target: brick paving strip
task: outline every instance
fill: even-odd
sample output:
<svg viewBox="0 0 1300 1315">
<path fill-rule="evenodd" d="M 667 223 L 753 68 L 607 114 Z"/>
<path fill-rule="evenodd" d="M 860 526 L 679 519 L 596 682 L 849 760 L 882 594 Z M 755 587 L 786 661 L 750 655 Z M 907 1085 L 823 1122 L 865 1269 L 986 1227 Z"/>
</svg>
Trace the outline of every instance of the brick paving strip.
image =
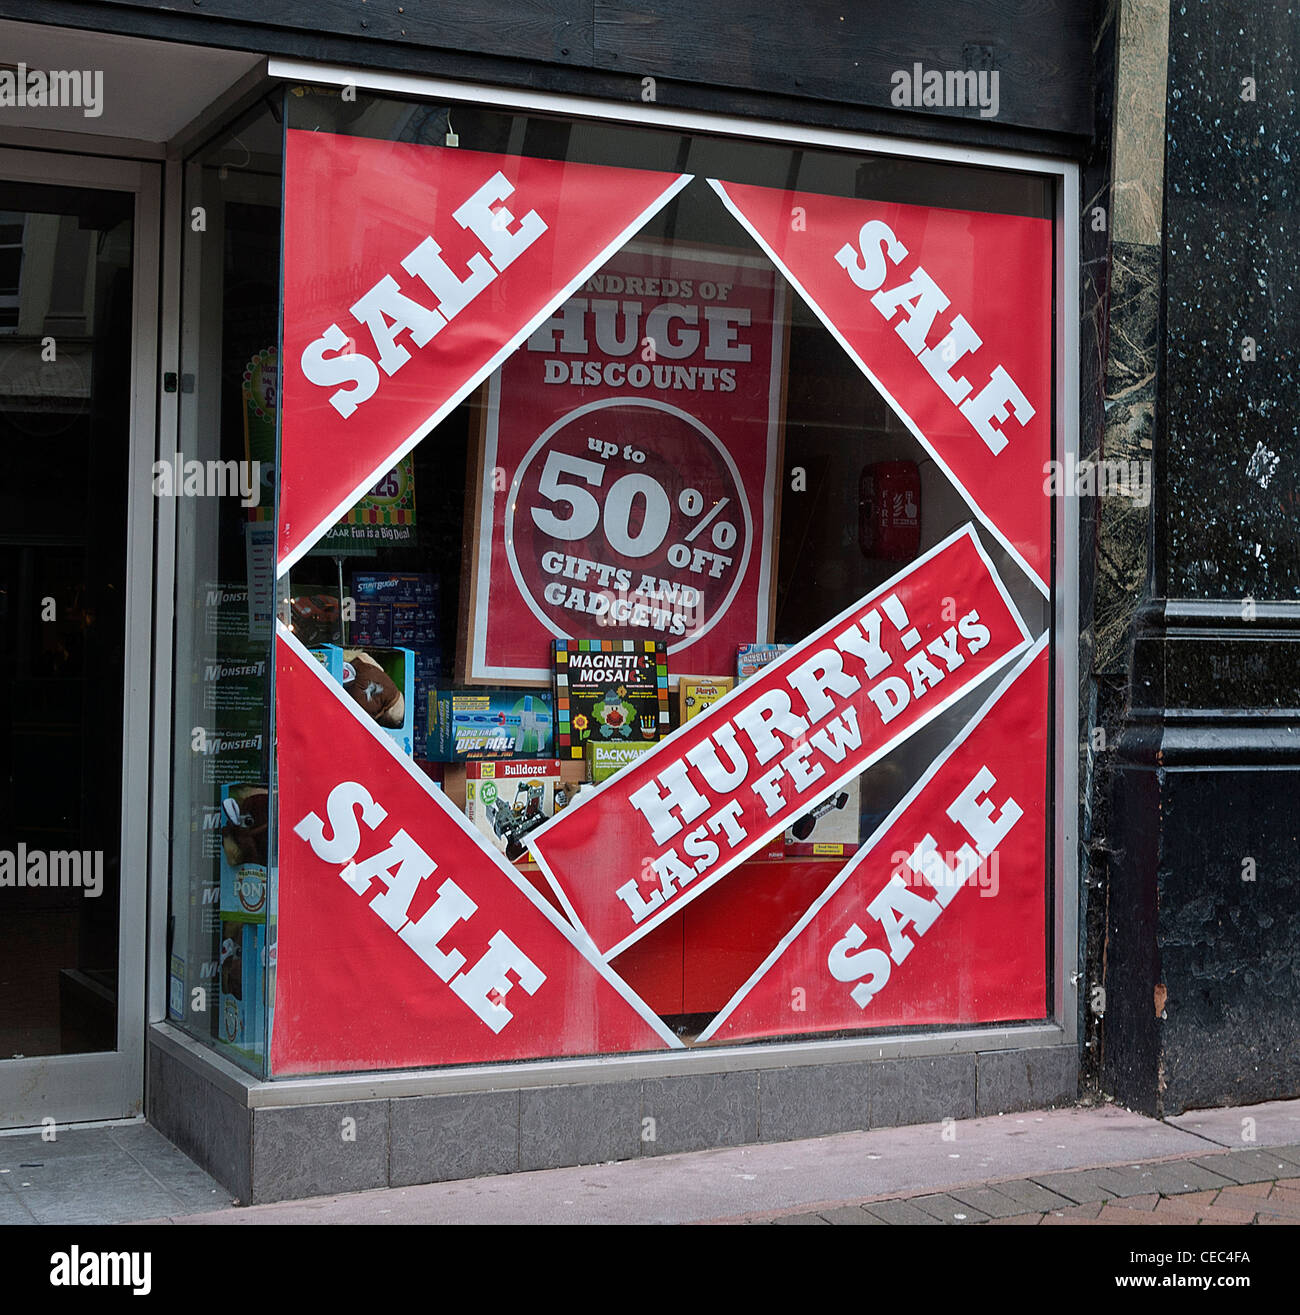
<svg viewBox="0 0 1300 1315">
<path fill-rule="evenodd" d="M 1275 1148 L 1231 1150 L 1182 1158 L 1050 1173 L 920 1194 L 868 1199 L 779 1215 L 746 1218 L 745 1223 L 784 1225 L 967 1224 L 1037 1225 L 1042 1224 L 1300 1224 L 1300 1144 Z"/>
</svg>

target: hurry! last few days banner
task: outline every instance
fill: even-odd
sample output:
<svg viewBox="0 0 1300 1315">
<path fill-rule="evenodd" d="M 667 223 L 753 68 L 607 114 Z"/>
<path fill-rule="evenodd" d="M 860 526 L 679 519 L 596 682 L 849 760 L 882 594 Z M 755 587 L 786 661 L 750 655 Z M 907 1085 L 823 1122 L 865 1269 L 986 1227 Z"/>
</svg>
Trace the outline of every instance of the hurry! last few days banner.
<svg viewBox="0 0 1300 1315">
<path fill-rule="evenodd" d="M 1030 635 L 969 524 L 798 645 L 535 833 L 529 845 L 564 907 L 608 961 L 718 881 L 827 794 L 860 773 L 1025 649 Z"/>
</svg>

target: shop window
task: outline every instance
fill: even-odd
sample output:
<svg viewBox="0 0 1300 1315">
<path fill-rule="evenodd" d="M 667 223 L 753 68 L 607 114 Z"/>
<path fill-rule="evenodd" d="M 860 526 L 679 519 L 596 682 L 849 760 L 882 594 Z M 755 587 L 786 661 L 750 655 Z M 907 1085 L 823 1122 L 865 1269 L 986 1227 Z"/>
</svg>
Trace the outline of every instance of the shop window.
<svg viewBox="0 0 1300 1315">
<path fill-rule="evenodd" d="M 267 897 L 265 1019 L 252 1051 L 276 1075 L 529 1059 L 1041 1020 L 1049 1014 L 1049 727 L 1052 507 L 1043 483 L 1053 453 L 1053 183 L 1034 174 L 714 138 L 295 87 L 284 98 L 283 369 L 273 557 L 253 557 L 246 521 L 223 540 L 232 573 L 277 572 L 274 782 L 265 758 L 205 787 L 204 807 L 249 821 L 232 787 L 270 785 Z M 224 372 L 258 353 L 251 315 L 222 353 Z M 259 861 L 227 852 L 232 881 Z"/>
<path fill-rule="evenodd" d="M 279 269 L 282 129 L 278 112 L 261 107 L 185 162 L 179 442 L 154 469 L 154 492 L 174 508 L 176 531 L 176 623 L 173 731 L 172 885 L 168 933 L 168 1018 L 244 1067 L 264 1072 L 269 783 L 275 433 L 278 384 Z"/>
</svg>

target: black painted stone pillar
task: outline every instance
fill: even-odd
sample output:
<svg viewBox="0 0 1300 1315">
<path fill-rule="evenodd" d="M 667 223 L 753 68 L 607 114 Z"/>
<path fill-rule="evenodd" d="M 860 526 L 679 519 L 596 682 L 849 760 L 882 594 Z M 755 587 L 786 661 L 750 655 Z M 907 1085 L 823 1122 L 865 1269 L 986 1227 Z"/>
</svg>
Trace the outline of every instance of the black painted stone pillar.
<svg viewBox="0 0 1300 1315">
<path fill-rule="evenodd" d="M 1135 614 L 1127 703 L 1110 766 L 1106 851 L 1103 1023 L 1099 1030 L 1103 1090 L 1133 1107 L 1157 1114 L 1300 1095 L 1300 408 L 1295 364 L 1300 322 L 1296 253 L 1300 245 L 1300 158 L 1295 94 L 1300 9 L 1241 0 L 1175 0 L 1170 10 L 1163 235 L 1162 325 L 1156 366 L 1155 483 L 1150 588 Z"/>
</svg>

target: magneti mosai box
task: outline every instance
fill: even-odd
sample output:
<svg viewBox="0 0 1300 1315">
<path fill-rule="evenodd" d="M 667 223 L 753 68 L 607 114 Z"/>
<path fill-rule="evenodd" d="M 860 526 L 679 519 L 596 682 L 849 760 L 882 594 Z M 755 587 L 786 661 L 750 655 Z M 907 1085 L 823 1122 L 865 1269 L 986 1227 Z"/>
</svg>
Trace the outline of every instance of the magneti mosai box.
<svg viewBox="0 0 1300 1315">
<path fill-rule="evenodd" d="M 623 743 L 654 742 L 670 731 L 666 646 L 661 642 L 620 640 L 555 639 L 552 644 L 553 685 L 556 711 L 556 754 L 563 758 L 583 759 L 587 741 Z"/>
</svg>

